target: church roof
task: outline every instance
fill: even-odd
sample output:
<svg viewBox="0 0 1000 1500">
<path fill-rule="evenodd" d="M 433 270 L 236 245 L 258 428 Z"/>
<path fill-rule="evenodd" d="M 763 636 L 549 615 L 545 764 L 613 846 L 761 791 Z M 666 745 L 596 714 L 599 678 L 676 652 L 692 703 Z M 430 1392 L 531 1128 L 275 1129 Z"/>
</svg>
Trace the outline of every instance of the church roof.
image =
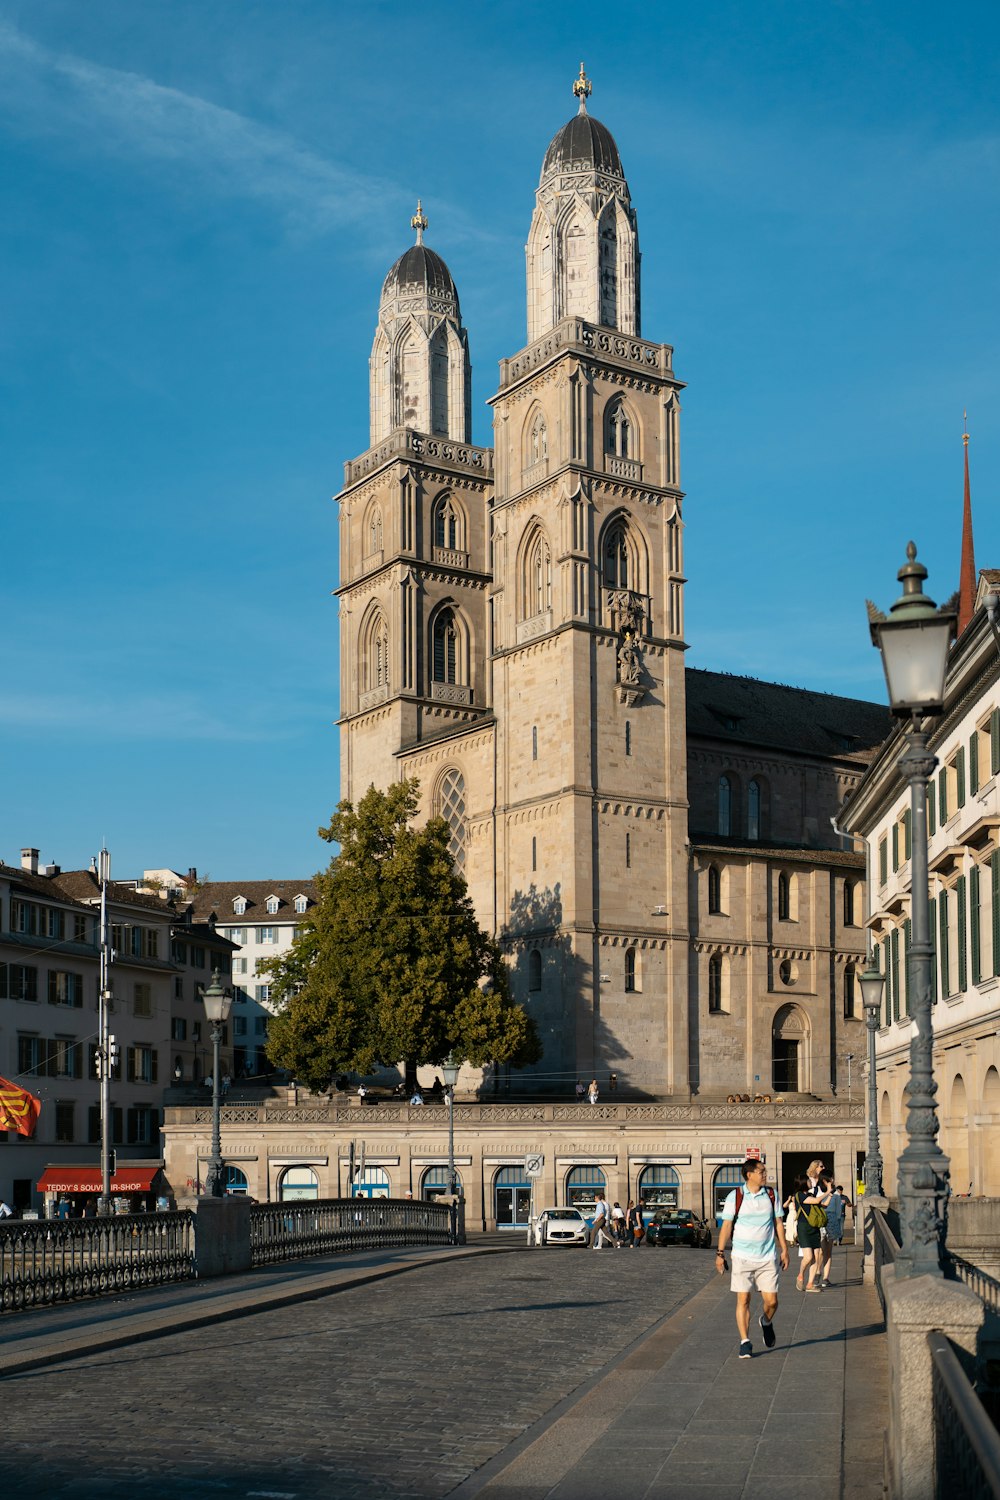
<svg viewBox="0 0 1000 1500">
<path fill-rule="evenodd" d="M 686 673 L 687 736 L 763 746 L 827 758 L 855 760 L 867 764 L 895 726 L 888 707 L 880 704 L 738 676 L 689 668 Z"/>
<path fill-rule="evenodd" d="M 573 117 L 552 139 L 544 158 L 541 175 L 542 179 L 551 173 L 587 168 L 625 178 L 617 145 L 609 130 L 599 121 L 584 112 Z"/>
<path fill-rule="evenodd" d="M 404 296 L 414 296 L 452 299 L 458 308 L 458 295 L 456 286 L 447 265 L 437 253 L 421 243 L 409 247 L 396 261 L 385 278 L 381 294 L 382 302 Z"/>
</svg>

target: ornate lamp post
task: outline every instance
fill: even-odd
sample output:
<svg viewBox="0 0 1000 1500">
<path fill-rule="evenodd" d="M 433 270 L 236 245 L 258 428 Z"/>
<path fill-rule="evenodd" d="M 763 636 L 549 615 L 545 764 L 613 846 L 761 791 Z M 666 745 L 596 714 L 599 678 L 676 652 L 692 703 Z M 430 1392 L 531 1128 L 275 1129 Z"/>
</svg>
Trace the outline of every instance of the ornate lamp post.
<svg viewBox="0 0 1000 1500">
<path fill-rule="evenodd" d="M 939 1147 L 933 1069 L 932 997 L 933 959 L 929 920 L 927 821 L 927 786 L 938 760 L 929 750 L 924 719 L 943 713 L 948 650 L 954 632 L 955 614 L 939 610 L 921 589 L 928 571 L 916 561 L 916 546 L 908 543 L 907 562 L 897 575 L 904 589 L 887 618 L 868 603 L 872 638 L 881 651 L 893 715 L 909 721 L 906 746 L 898 765 L 911 790 L 911 913 L 912 935 L 909 958 L 911 1013 L 910 1078 L 905 1091 L 908 1102 L 907 1144 L 897 1163 L 903 1244 L 895 1263 L 897 1278 L 929 1274 L 943 1276 L 944 1207 L 948 1189 L 949 1161 Z"/>
<path fill-rule="evenodd" d="M 449 1192 L 452 1200 L 450 1207 L 451 1219 L 451 1243 L 458 1243 L 458 1198 L 454 1151 L 454 1095 L 461 1064 L 455 1058 L 451 1050 L 442 1067 L 442 1071 L 447 1094 L 449 1114 L 449 1136 L 448 1159 Z"/>
<path fill-rule="evenodd" d="M 883 1163 L 879 1148 L 876 1070 L 876 1032 L 878 1027 L 884 981 L 871 955 L 868 968 L 859 978 L 868 1036 L 868 1141 L 865 1163 L 865 1196 L 882 1195 L 882 1175 Z"/>
<path fill-rule="evenodd" d="M 205 1190 L 207 1196 L 222 1197 L 224 1192 L 223 1165 L 221 1147 L 220 1068 L 220 1045 L 223 1027 L 228 1019 L 232 1003 L 232 993 L 223 989 L 219 981 L 219 970 L 215 969 L 209 986 L 201 988 L 201 996 L 211 1028 L 211 1038 L 213 1046 L 212 1146 L 211 1155 Z"/>
</svg>

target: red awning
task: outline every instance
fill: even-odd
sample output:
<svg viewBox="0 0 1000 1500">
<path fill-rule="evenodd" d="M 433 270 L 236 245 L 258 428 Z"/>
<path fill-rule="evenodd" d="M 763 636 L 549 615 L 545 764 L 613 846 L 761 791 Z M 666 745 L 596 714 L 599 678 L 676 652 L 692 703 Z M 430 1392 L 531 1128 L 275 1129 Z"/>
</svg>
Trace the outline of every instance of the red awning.
<svg viewBox="0 0 1000 1500">
<path fill-rule="evenodd" d="M 44 1193 L 100 1193 L 102 1186 L 102 1176 L 100 1167 L 50 1167 L 45 1169 L 37 1184 L 37 1191 Z M 130 1168 L 120 1168 L 110 1177 L 110 1191 L 122 1193 L 150 1191 L 154 1178 L 161 1169 L 158 1165 Z"/>
</svg>

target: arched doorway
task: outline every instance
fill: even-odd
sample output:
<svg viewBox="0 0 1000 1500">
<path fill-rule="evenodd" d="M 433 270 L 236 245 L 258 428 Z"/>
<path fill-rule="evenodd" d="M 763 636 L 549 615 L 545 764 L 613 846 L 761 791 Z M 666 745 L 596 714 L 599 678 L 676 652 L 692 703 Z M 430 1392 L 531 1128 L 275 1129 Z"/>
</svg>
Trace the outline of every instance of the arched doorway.
<svg viewBox="0 0 1000 1500">
<path fill-rule="evenodd" d="M 500 1230 L 527 1227 L 530 1218 L 532 1185 L 522 1166 L 511 1166 L 499 1169 L 494 1178 L 494 1216 L 496 1228 Z"/>
<path fill-rule="evenodd" d="M 567 1206 L 575 1206 L 587 1217 L 592 1216 L 598 1194 L 606 1192 L 606 1178 L 602 1169 L 594 1165 L 584 1165 L 571 1168 L 567 1175 L 565 1185 L 565 1202 Z"/>
<path fill-rule="evenodd" d="M 718 1167 L 713 1177 L 712 1188 L 712 1211 L 717 1224 L 721 1224 L 721 1214 L 727 1196 L 733 1189 L 744 1186 L 744 1181 L 739 1164 L 728 1164 Z"/>
<path fill-rule="evenodd" d="M 942 1142 L 943 1147 L 950 1159 L 950 1181 L 953 1194 L 967 1195 L 972 1191 L 969 1150 L 968 1109 L 967 1092 L 963 1076 L 958 1073 L 952 1083 L 950 1099 L 950 1115 L 947 1139 Z"/>
<path fill-rule="evenodd" d="M 637 1187 L 637 1194 L 645 1200 L 647 1209 L 654 1211 L 661 1209 L 673 1209 L 678 1207 L 679 1185 L 679 1175 L 673 1167 L 667 1164 L 651 1164 L 641 1172 Z"/>
<path fill-rule="evenodd" d="M 997 1133 L 1000 1128 L 1000 1074 L 995 1066 L 991 1065 L 986 1072 L 983 1091 L 983 1113 L 989 1121 L 980 1132 L 981 1151 L 983 1167 L 983 1180 L 980 1190 L 987 1196 L 1000 1196 L 1000 1143 L 997 1138 Z"/>
<path fill-rule="evenodd" d="M 279 1179 L 278 1192 L 279 1201 L 316 1200 L 320 1194 L 317 1174 L 309 1166 L 291 1166 L 284 1171 Z"/>
<path fill-rule="evenodd" d="M 778 1093 L 794 1093 L 806 1091 L 807 1061 L 806 1057 L 807 1025 L 803 1013 L 795 1005 L 784 1005 L 776 1012 L 772 1025 L 772 1089 Z"/>
<path fill-rule="evenodd" d="M 353 1182 L 351 1189 L 351 1197 L 380 1198 L 388 1198 L 390 1194 L 390 1180 L 386 1171 L 379 1167 L 366 1167 Z"/>
<path fill-rule="evenodd" d="M 248 1192 L 248 1179 L 240 1168 L 227 1165 L 224 1171 L 224 1194 L 237 1196 L 238 1195 L 245 1196 Z"/>
<path fill-rule="evenodd" d="M 428 1168 L 423 1175 L 421 1186 L 421 1197 L 425 1200 L 432 1201 L 444 1194 L 450 1193 L 450 1182 L 449 1169 L 445 1164 Z M 462 1194 L 462 1179 L 457 1167 L 454 1175 L 458 1194 Z"/>
</svg>

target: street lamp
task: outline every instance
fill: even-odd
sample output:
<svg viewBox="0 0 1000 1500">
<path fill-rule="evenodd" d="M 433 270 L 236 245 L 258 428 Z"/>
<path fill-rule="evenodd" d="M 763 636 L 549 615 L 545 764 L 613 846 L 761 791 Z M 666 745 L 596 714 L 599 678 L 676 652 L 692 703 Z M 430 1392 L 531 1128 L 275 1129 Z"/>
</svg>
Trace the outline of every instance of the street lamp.
<svg viewBox="0 0 1000 1500">
<path fill-rule="evenodd" d="M 461 1064 L 455 1059 L 453 1051 L 450 1051 L 442 1066 L 442 1071 L 447 1094 L 449 1114 L 449 1136 L 448 1159 L 449 1192 L 451 1196 L 450 1214 L 451 1218 L 451 1243 L 458 1243 L 457 1226 L 458 1219 L 457 1190 L 454 1150 L 454 1095 Z"/>
<path fill-rule="evenodd" d="M 874 954 L 869 958 L 869 967 L 859 978 L 868 1036 L 868 1141 L 865 1163 L 865 1192 L 867 1196 L 882 1194 L 882 1159 L 879 1148 L 876 1070 L 876 1036 L 881 1008 L 884 979 L 874 963 Z"/>
<path fill-rule="evenodd" d="M 219 980 L 219 971 L 215 968 L 209 986 L 201 988 L 201 996 L 211 1028 L 211 1038 L 213 1046 L 212 1146 L 205 1191 L 208 1196 L 221 1198 L 224 1192 L 223 1169 L 221 1145 L 220 1072 L 220 1045 L 223 1027 L 228 1019 L 232 1003 L 232 992 L 223 990 Z"/>
<path fill-rule="evenodd" d="M 943 1275 L 944 1207 L 948 1189 L 949 1161 L 939 1147 L 933 1069 L 932 997 L 933 957 L 929 920 L 927 817 L 927 788 L 938 759 L 930 752 L 923 719 L 943 713 L 948 652 L 957 617 L 947 610 L 939 611 L 921 589 L 928 570 L 916 561 L 916 548 L 912 541 L 907 545 L 907 562 L 897 574 L 904 590 L 886 618 L 869 603 L 870 635 L 882 654 L 892 714 L 909 721 L 906 746 L 898 765 L 911 790 L 911 941 L 909 957 L 911 1010 L 910 1077 L 905 1092 L 908 1101 L 907 1144 L 897 1162 L 903 1247 L 895 1262 L 896 1276 Z"/>
</svg>

